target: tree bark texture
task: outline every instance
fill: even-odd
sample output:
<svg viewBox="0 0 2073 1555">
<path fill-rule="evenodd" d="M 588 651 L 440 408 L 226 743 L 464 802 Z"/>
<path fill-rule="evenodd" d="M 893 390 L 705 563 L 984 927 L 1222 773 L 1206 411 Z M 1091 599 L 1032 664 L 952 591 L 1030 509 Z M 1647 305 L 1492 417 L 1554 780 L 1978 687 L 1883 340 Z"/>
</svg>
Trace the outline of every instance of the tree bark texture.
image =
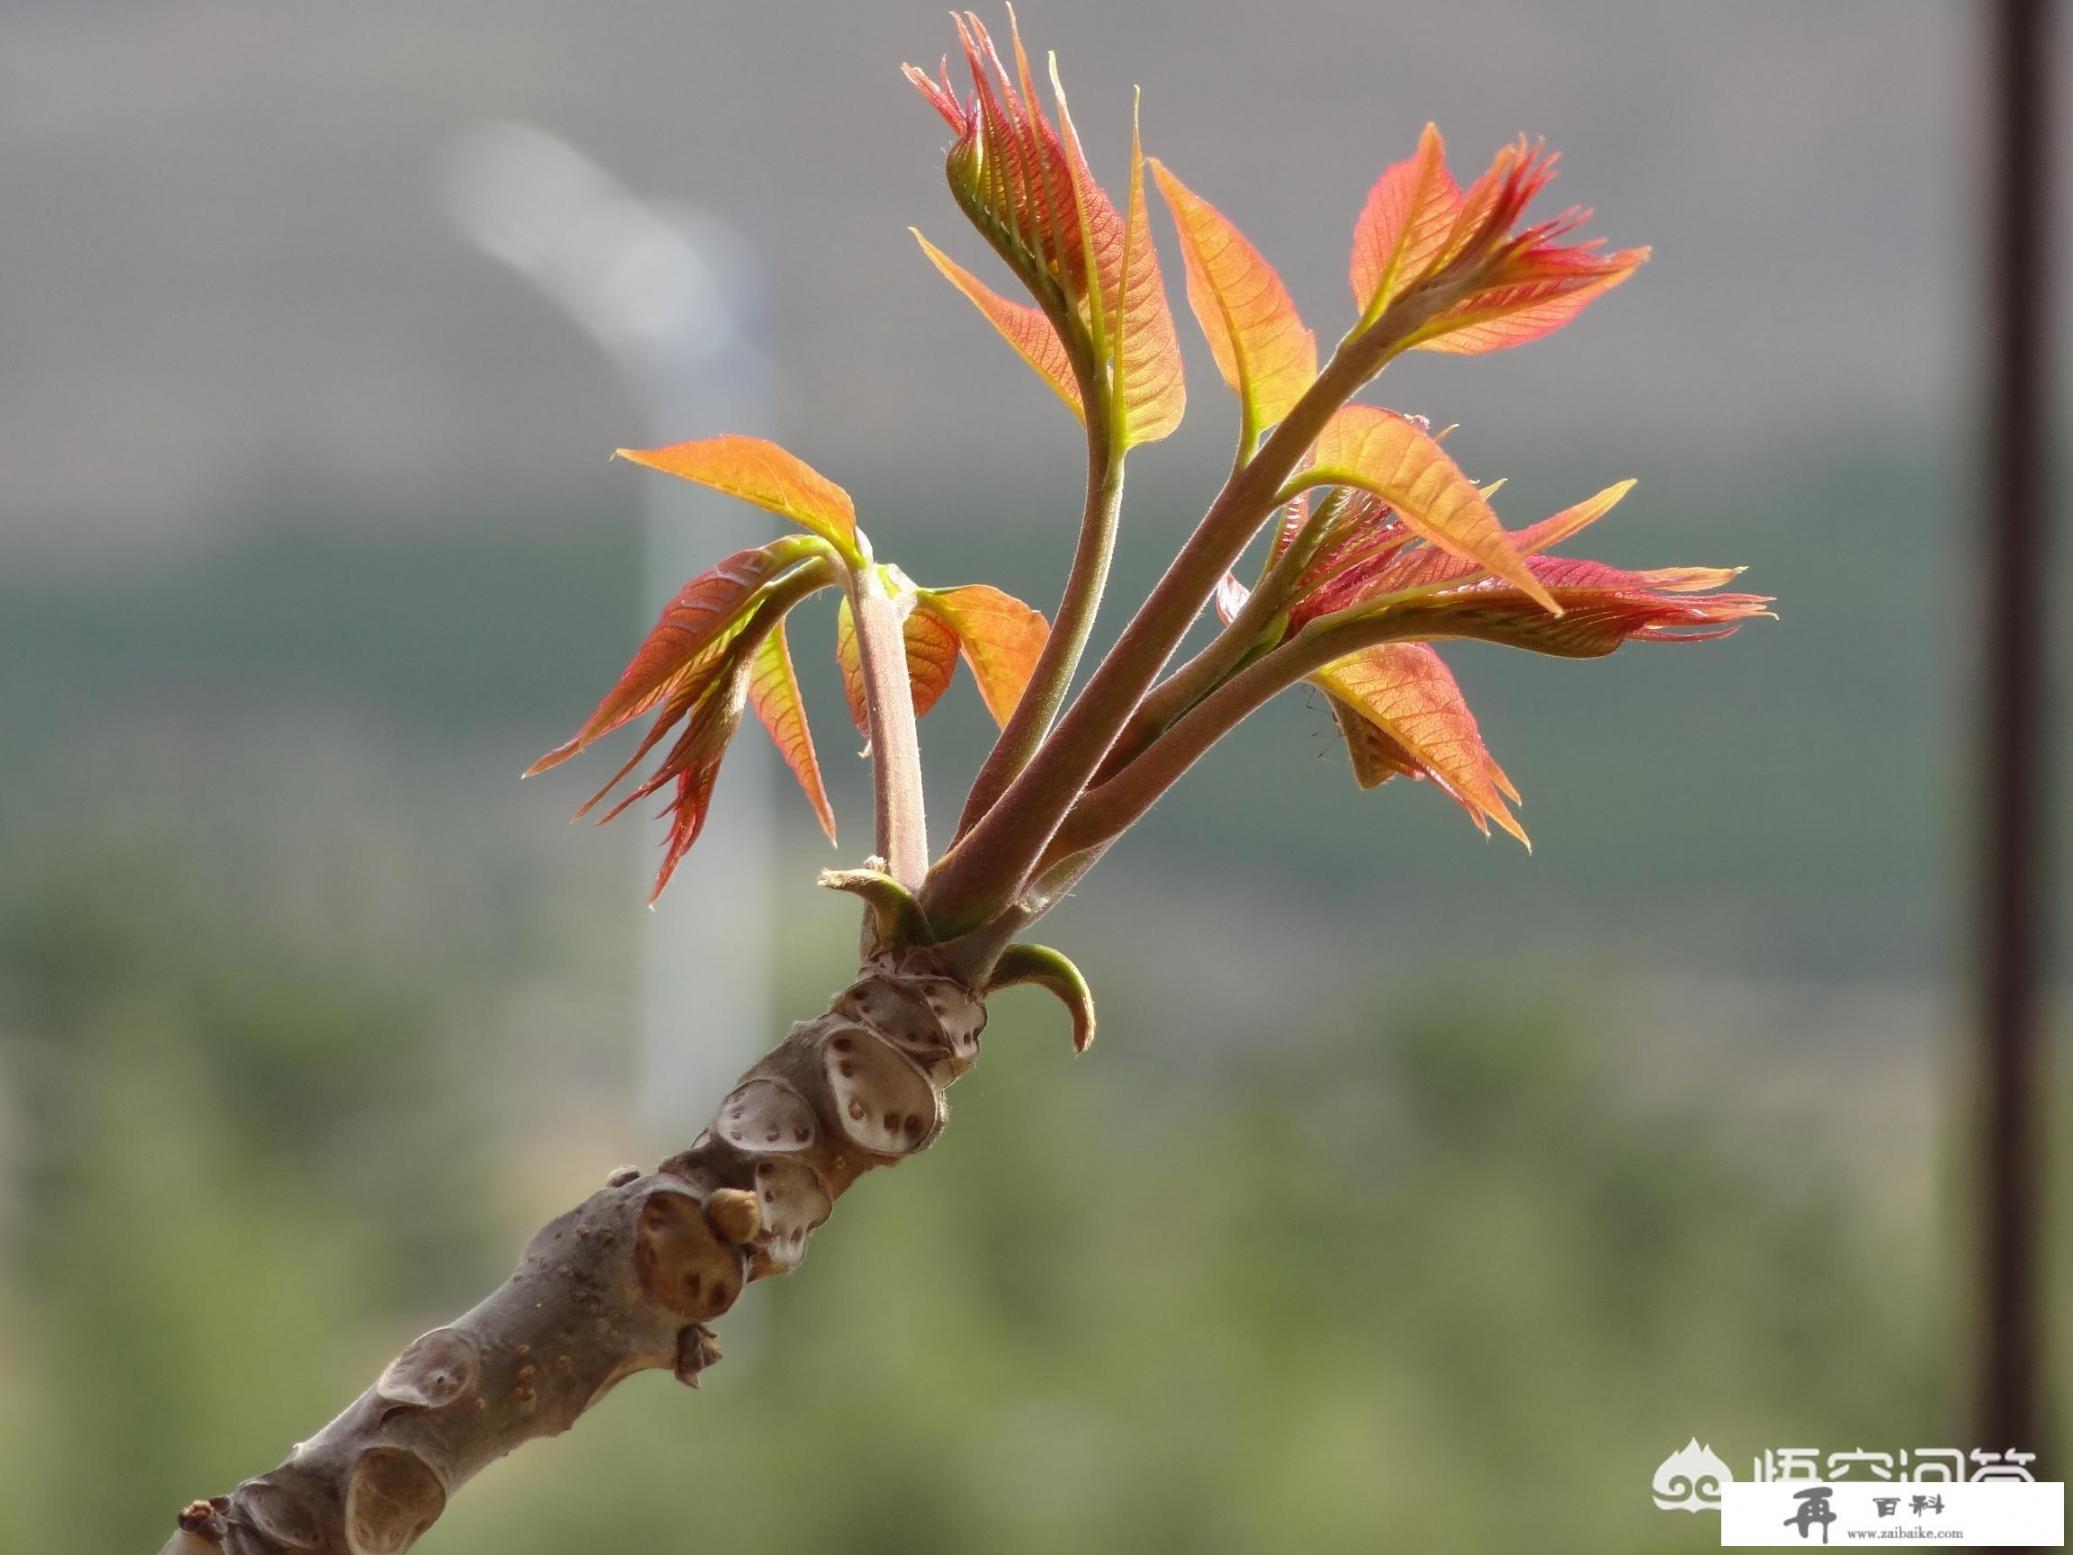
<svg viewBox="0 0 2073 1555">
<path fill-rule="evenodd" d="M 528 1440 L 562 1432 L 629 1374 L 665 1368 L 690 1385 L 721 1353 L 709 1324 L 731 1308 L 748 1282 L 796 1269 L 814 1230 L 858 1176 L 927 1148 L 945 1123 L 947 1086 L 977 1059 L 985 1003 L 924 951 L 874 957 L 820 1018 L 799 1024 L 747 1072 L 691 1147 L 644 1174 L 630 1167 L 534 1235 L 504 1285 L 459 1318 L 412 1341 L 366 1391 L 274 1468 L 184 1510 L 161 1555 L 396 1555 L 417 1543 L 468 1478 Z"/>
</svg>

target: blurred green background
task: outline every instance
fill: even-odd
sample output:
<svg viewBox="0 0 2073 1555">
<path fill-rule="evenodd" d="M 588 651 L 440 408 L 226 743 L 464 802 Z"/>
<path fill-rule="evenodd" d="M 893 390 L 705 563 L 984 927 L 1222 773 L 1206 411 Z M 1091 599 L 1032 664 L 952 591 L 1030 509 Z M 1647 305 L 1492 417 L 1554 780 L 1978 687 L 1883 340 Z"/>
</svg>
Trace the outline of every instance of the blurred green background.
<svg viewBox="0 0 2073 1555">
<path fill-rule="evenodd" d="M 1655 1464 L 1695 1434 L 1743 1474 L 1763 1448 L 1976 1446 L 1969 1436 L 1966 948 L 1973 521 L 1969 253 L 1977 76 L 1962 6 L 1580 5 L 1552 53 L 1529 7 L 1486 3 L 1393 23 L 1361 7 L 1295 6 L 1280 28 L 1325 75 L 1303 111 L 1259 106 L 1250 150 L 1220 140 L 1248 26 L 1068 4 L 1033 22 L 1090 103 L 1143 78 L 1161 153 L 1254 231 L 1331 336 L 1345 228 L 1368 178 L 1438 116 L 1468 165 L 1520 122 L 1555 134 L 1619 240 L 1675 233 L 1650 271 L 1555 342 L 1484 363 L 1405 363 L 1377 394 L 1466 424 L 1455 450 L 1524 522 L 1630 472 L 1643 486 L 1583 549 L 1623 564 L 1743 563 L 1784 614 L 1725 644 L 1578 664 L 1452 653 L 1494 749 L 1524 790 L 1537 852 L 1483 840 L 1427 788 L 1356 793 L 1322 708 L 1290 696 L 1205 763 L 1045 926 L 1096 984 L 1103 1040 L 1077 1061 L 1047 1000 L 1005 994 L 940 1145 L 847 1198 L 800 1276 L 752 1290 L 700 1395 L 644 1377 L 569 1435 L 486 1472 L 427 1541 L 440 1551 L 1463 1550 L 1712 1548 L 1715 1525 L 1650 1505 Z M 712 203 L 765 254 L 780 433 L 853 489 L 880 551 L 930 583 L 985 577 L 1048 607 L 1062 574 L 1077 477 L 1069 428 L 898 245 L 908 219 L 947 234 L 931 125 L 889 71 L 943 44 L 927 7 L 836 19 L 802 6 L 622 19 L 634 35 L 537 6 L 511 24 L 458 1 L 262 28 L 227 2 L 175 46 L 142 8 L 22 7 L 0 30 L 34 78 L 0 107 L 7 186 L 95 236 L 84 271 L 45 233 L 0 239 L 22 346 L 0 370 L 14 486 L 0 537 L 0 1494 L 21 1549 L 151 1549 L 178 1505 L 276 1461 L 394 1353 L 499 1280 L 529 1230 L 625 1162 L 683 1144 L 646 1127 L 635 1048 L 646 831 L 561 824 L 602 767 L 519 787 L 514 774 L 581 719 L 642 627 L 639 478 L 598 458 L 642 429 L 584 343 L 449 235 L 428 184 L 444 135 L 488 114 L 547 114 L 659 189 Z M 1229 408 L 1197 351 L 1191 432 L 1137 457 L 1118 595 L 1144 587 L 1219 475 Z M 854 914 L 811 881 L 831 856 L 786 792 L 774 1008 L 804 1017 L 847 977 Z M 853 859 L 869 827 L 820 621 L 795 638 Z M 968 682 L 923 727 L 936 813 L 950 813 L 986 731 Z M 792 113 L 736 145 L 747 63 L 796 69 Z M 898 264 L 883 306 L 829 310 L 832 276 Z M 855 254 L 789 241 L 831 199 Z M 1364 47 L 1384 106 L 1331 87 Z M 1276 176 L 1322 136 L 1331 183 Z M 742 1059 L 779 1033 L 684 1032 Z M 2065 1310 L 2067 1226 L 2056 1208 L 2048 1259 Z M 63 113 L 46 82 L 110 77 Z M 836 394 L 883 378 L 914 410 Z M 726 892 L 693 857 L 675 890 Z M 283 191 L 256 203 L 177 182 Z"/>
</svg>

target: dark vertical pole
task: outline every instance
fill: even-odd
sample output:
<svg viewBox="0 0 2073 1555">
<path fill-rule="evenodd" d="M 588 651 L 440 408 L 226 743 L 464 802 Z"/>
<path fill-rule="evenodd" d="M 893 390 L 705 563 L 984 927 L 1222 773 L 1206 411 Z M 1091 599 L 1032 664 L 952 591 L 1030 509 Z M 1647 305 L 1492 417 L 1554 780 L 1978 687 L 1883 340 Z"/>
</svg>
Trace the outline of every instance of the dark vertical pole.
<svg viewBox="0 0 2073 1555">
<path fill-rule="evenodd" d="M 2050 0 L 1994 0 L 1990 113 L 1994 162 L 1991 294 L 1991 364 L 1985 399 L 1988 484 L 1981 705 L 1986 722 L 1981 941 L 1978 949 L 1983 1047 L 1980 1190 L 1982 1360 L 1979 1447 L 2038 1449 L 2044 1349 L 2041 1252 L 2044 1078 L 2042 1074 L 2040 972 L 2047 939 L 2046 700 L 2046 525 L 2044 481 L 2048 337 L 2046 248 L 2050 221 Z"/>
</svg>

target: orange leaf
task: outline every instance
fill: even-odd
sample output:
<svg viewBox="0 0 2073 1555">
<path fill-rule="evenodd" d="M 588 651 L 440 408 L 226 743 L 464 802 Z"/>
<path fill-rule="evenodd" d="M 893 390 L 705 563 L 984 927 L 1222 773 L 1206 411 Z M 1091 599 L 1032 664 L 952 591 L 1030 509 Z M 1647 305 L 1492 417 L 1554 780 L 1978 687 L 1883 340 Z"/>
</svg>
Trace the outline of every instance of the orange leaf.
<svg viewBox="0 0 2073 1555">
<path fill-rule="evenodd" d="M 838 606 L 836 642 L 836 658 L 845 699 L 854 727 L 868 736 L 868 714 L 860 651 L 856 634 L 853 608 L 846 593 Z"/>
<path fill-rule="evenodd" d="M 1403 776 L 1423 781 L 1426 772 L 1404 747 L 1366 718 L 1359 708 L 1335 696 L 1327 694 L 1327 700 L 1335 723 L 1347 748 L 1357 785 L 1364 791 L 1372 790 L 1394 777 Z"/>
<path fill-rule="evenodd" d="M 847 492 L 780 447 L 763 439 L 734 435 L 723 436 L 650 450 L 617 450 L 619 456 L 749 502 L 788 519 L 834 544 L 847 558 L 858 556 L 854 507 Z"/>
<path fill-rule="evenodd" d="M 1049 63 L 1070 202 L 1067 218 L 1077 224 L 1080 251 L 1088 278 L 1077 296 L 1097 350 L 1108 357 L 1114 325 L 1110 317 L 1120 293 L 1125 237 L 1124 224 L 1112 201 L 1094 177 L 1075 129 L 1054 56 Z"/>
<path fill-rule="evenodd" d="M 951 629 L 992 716 L 1004 728 L 1024 691 L 1050 633 L 1043 614 L 999 590 L 979 583 L 941 591 L 922 590 L 915 615 L 933 614 Z"/>
<path fill-rule="evenodd" d="M 1185 386 L 1178 340 L 1154 248 L 1144 190 L 1144 165 L 1136 109 L 1134 104 L 1131 174 L 1122 265 L 1115 294 L 1118 300 L 1113 373 L 1120 403 L 1124 447 L 1162 440 L 1180 425 L 1185 410 Z"/>
<path fill-rule="evenodd" d="M 837 841 L 836 825 L 825 790 L 805 712 L 802 694 L 787 644 L 784 624 L 781 619 L 755 650 L 750 662 L 748 697 L 755 712 L 806 795 L 831 844 Z"/>
<path fill-rule="evenodd" d="M 916 230 L 914 235 L 932 264 L 977 308 L 1007 342 L 1084 423 L 1085 413 L 1078 382 L 1069 356 L 1050 319 L 1039 308 L 1013 302 L 999 295 L 932 245 Z"/>
<path fill-rule="evenodd" d="M 1408 528 L 1440 548 L 1486 567 L 1559 615 L 1559 607 L 1530 572 L 1485 498 L 1426 430 L 1411 419 L 1370 406 L 1349 404 L 1333 415 L 1316 443 L 1313 465 L 1295 479 L 1299 487 L 1326 485 L 1354 486 L 1371 492 L 1388 504 Z"/>
<path fill-rule="evenodd" d="M 1568 508 L 1513 534 L 1512 538 L 1517 549 L 1529 556 L 1561 544 L 1612 510 L 1638 483 L 1629 477 Z"/>
<path fill-rule="evenodd" d="M 1529 839 L 1505 803 L 1518 795 L 1488 750 L 1456 681 L 1435 652 L 1422 643 L 1389 643 L 1370 648 L 1330 664 L 1310 678 L 1332 696 L 1335 717 L 1347 739 L 1358 782 L 1368 789 L 1399 773 L 1431 779 L 1462 806 L 1482 831 L 1492 819 L 1523 843 Z"/>
<path fill-rule="evenodd" d="M 1413 337 L 1411 347 L 1445 354 L 1477 354 L 1524 345 L 1560 328 L 1598 297 L 1623 283 L 1650 253 L 1644 248 L 1591 257 L 1597 262 L 1593 269 L 1516 280 L 1478 291 L 1436 317 Z M 1524 261 L 1507 268 L 1525 271 Z"/>
<path fill-rule="evenodd" d="M 1354 297 L 1363 321 L 1370 321 L 1432 270 L 1445 253 L 1463 206 L 1462 194 L 1444 163 L 1444 146 L 1436 126 L 1427 123 L 1414 156 L 1387 168 L 1372 188 L 1355 228 L 1349 276 Z"/>
<path fill-rule="evenodd" d="M 670 603 L 621 676 L 574 737 L 538 760 L 524 775 L 529 777 L 557 766 L 607 734 L 679 693 L 707 650 L 741 628 L 761 587 L 787 568 L 812 553 L 812 542 L 789 539 L 735 553 L 686 585 Z"/>
<path fill-rule="evenodd" d="M 946 623 L 917 608 L 916 592 L 911 585 L 888 584 L 897 610 L 903 611 L 902 638 L 915 716 L 925 716 L 940 699 L 954 677 L 959 645 L 955 631 Z M 846 701 L 855 727 L 868 736 L 869 720 L 860 654 L 851 604 L 846 594 L 838 610 L 836 652 Z"/>
<path fill-rule="evenodd" d="M 1279 276 L 1235 226 L 1213 206 L 1196 195 L 1155 158 L 1149 164 L 1176 224 L 1186 276 L 1189 301 L 1223 378 L 1241 398 L 1247 439 L 1280 421 L 1317 375 L 1315 334 L 1305 328 Z"/>
<path fill-rule="evenodd" d="M 1094 178 L 1073 123 L 1054 58 L 1051 71 L 1061 135 L 1091 277 L 1084 303 L 1091 340 L 1108 366 L 1112 397 L 1111 414 L 1119 449 L 1163 439 L 1179 426 L 1185 406 L 1185 389 L 1177 337 L 1157 263 L 1143 191 L 1143 160 L 1134 111 L 1132 165 L 1127 221 L 1121 217 Z"/>
<path fill-rule="evenodd" d="M 917 717 L 925 716 L 941 698 L 954 677 L 959 647 L 956 633 L 948 624 L 917 607 L 910 610 L 902 624 L 903 643 L 914 710 Z"/>
</svg>

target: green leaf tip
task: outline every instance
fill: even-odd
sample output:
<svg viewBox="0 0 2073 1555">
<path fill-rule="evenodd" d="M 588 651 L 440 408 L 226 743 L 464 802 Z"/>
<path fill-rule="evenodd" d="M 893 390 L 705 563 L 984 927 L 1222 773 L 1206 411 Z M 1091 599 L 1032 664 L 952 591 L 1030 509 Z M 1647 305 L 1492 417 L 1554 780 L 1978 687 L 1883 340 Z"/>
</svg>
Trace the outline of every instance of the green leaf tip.
<svg viewBox="0 0 2073 1555">
<path fill-rule="evenodd" d="M 891 876 L 874 868 L 847 870 L 823 870 L 818 881 L 824 887 L 860 896 L 870 913 L 876 938 L 883 945 L 922 945 L 932 943 L 934 935 L 916 897 Z"/>
<path fill-rule="evenodd" d="M 988 982 L 986 993 L 1021 984 L 1033 984 L 1048 990 L 1066 1006 L 1072 1017 L 1074 1051 L 1083 1053 L 1091 1046 L 1097 1029 L 1093 994 L 1084 976 L 1069 958 L 1051 947 L 1028 943 L 1020 943 L 1010 946 L 999 959 Z"/>
</svg>

